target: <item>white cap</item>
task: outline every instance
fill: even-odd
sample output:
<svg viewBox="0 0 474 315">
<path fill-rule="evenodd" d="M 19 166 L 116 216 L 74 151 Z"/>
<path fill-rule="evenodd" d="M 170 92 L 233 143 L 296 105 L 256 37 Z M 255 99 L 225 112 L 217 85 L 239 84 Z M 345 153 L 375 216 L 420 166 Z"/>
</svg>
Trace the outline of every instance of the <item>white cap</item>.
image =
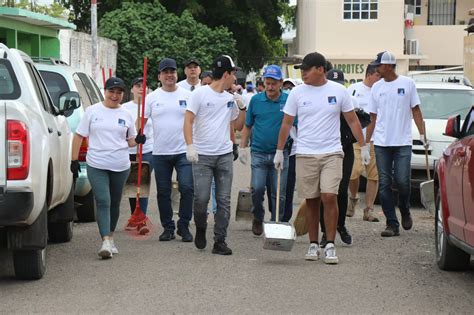
<svg viewBox="0 0 474 315">
<path fill-rule="evenodd" d="M 371 65 L 378 66 L 382 64 L 388 64 L 395 65 L 396 63 L 396 59 L 393 53 L 392 53 L 388 51 L 386 51 L 378 53 L 376 59 L 370 63 Z"/>
</svg>

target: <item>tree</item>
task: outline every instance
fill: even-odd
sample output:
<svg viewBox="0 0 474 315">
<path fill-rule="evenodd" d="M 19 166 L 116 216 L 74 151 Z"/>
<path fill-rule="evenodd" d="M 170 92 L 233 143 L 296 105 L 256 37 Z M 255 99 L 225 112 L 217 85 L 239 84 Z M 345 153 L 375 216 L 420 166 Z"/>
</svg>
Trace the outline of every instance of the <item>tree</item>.
<svg viewBox="0 0 474 315">
<path fill-rule="evenodd" d="M 180 66 L 190 57 L 195 57 L 199 59 L 204 69 L 208 68 L 216 56 L 220 54 L 236 55 L 236 43 L 231 34 L 224 26 L 212 28 L 197 22 L 188 11 L 184 11 L 180 16 L 170 13 L 157 1 L 153 3 L 140 4 L 131 2 L 123 2 L 121 8 L 107 13 L 101 19 L 99 25 L 99 35 L 116 40 L 118 44 L 117 69 L 117 75 L 128 82 L 142 73 L 144 55 L 149 58 L 148 79 L 151 86 L 155 86 L 157 81 L 157 65 L 162 58 L 167 57 L 175 59 Z"/>
</svg>

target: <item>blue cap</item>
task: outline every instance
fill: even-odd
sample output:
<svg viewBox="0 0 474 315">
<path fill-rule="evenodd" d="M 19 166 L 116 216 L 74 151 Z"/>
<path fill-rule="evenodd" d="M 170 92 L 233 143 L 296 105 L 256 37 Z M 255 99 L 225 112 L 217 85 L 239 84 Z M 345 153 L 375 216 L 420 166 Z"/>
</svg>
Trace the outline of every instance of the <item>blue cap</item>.
<svg viewBox="0 0 474 315">
<path fill-rule="evenodd" d="M 275 65 L 270 65 L 266 67 L 264 71 L 263 78 L 271 78 L 276 80 L 280 80 L 283 78 L 281 69 L 279 66 Z"/>
<path fill-rule="evenodd" d="M 170 58 L 165 58 L 161 60 L 159 64 L 159 70 L 160 72 L 166 69 L 171 69 L 175 70 L 177 69 L 177 65 L 175 60 Z"/>
</svg>

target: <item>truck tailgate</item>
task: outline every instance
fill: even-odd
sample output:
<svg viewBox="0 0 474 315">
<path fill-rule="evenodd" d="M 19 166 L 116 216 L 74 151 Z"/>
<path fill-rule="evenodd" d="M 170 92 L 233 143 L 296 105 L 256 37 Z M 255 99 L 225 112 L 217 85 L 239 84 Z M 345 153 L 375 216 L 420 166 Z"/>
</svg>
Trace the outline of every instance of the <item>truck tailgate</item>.
<svg viewBox="0 0 474 315">
<path fill-rule="evenodd" d="M 6 136 L 7 138 L 6 129 L 6 101 L 0 99 L 0 198 L 3 198 L 3 194 L 4 194 L 6 190 L 7 178 L 7 169 L 6 171 L 7 165 L 7 145 Z"/>
</svg>

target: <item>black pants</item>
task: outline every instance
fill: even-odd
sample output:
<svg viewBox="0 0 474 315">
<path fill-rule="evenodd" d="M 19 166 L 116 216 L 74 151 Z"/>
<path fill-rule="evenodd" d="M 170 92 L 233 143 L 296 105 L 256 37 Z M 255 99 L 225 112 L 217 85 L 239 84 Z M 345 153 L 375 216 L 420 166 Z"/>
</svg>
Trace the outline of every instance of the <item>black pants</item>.
<svg viewBox="0 0 474 315">
<path fill-rule="evenodd" d="M 350 178 L 354 161 L 354 154 L 352 142 L 348 144 L 344 145 L 343 146 L 344 157 L 343 162 L 343 171 L 342 178 L 340 182 L 338 193 L 337 200 L 339 210 L 338 217 L 338 222 L 337 227 L 341 228 L 345 226 L 346 215 L 348 203 L 348 191 Z M 324 207 L 321 202 L 320 213 L 320 221 L 321 229 L 323 233 L 325 232 L 324 217 Z"/>
<path fill-rule="evenodd" d="M 296 172 L 295 168 L 296 164 L 296 155 L 294 155 L 289 157 L 289 163 L 287 181 L 286 191 L 285 210 L 284 216 L 282 221 L 285 222 L 289 222 L 292 216 L 293 210 L 293 199 L 296 181 Z"/>
</svg>

